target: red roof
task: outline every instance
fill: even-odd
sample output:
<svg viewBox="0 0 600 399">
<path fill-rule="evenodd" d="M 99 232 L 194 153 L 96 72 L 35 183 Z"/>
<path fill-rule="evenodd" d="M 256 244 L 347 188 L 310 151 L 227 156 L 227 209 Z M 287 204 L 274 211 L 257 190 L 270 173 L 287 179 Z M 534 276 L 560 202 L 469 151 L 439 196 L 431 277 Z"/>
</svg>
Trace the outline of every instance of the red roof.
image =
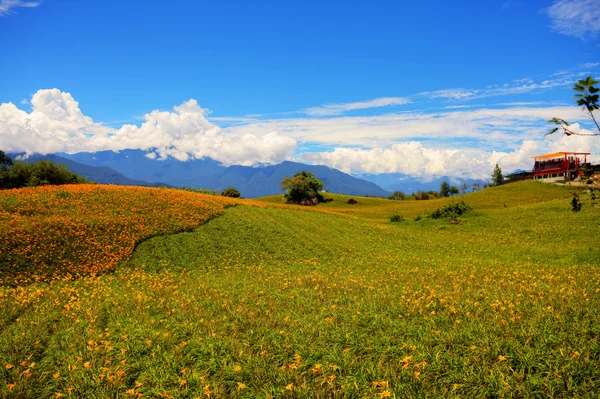
<svg viewBox="0 0 600 399">
<path fill-rule="evenodd" d="M 539 159 L 546 159 L 563 157 L 567 155 L 589 155 L 592 153 L 586 152 L 554 152 L 556 153 L 551 153 L 532 157 L 532 158 Z"/>
</svg>

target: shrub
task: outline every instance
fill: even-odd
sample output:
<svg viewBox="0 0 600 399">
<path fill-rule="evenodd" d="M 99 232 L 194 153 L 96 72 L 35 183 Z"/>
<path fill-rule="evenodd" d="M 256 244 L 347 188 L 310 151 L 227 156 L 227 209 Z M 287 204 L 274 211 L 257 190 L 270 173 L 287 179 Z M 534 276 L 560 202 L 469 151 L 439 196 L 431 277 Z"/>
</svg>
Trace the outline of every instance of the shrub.
<svg viewBox="0 0 600 399">
<path fill-rule="evenodd" d="M 221 192 L 221 196 L 237 198 L 241 197 L 240 196 L 240 192 L 236 189 L 232 187 L 226 189 Z"/>
<path fill-rule="evenodd" d="M 392 195 L 388 196 L 388 199 L 393 200 L 404 200 L 405 198 L 405 193 L 401 191 L 395 191 Z"/>
<path fill-rule="evenodd" d="M 390 217 L 390 222 L 401 222 L 406 220 L 405 218 L 399 215 L 394 215 Z"/>
<path fill-rule="evenodd" d="M 415 221 L 419 221 L 422 220 L 422 216 L 421 215 L 417 215 L 414 219 Z"/>
<path fill-rule="evenodd" d="M 415 200 L 429 200 L 430 198 L 430 193 L 423 191 L 417 191 L 417 192 L 413 194 Z"/>
<path fill-rule="evenodd" d="M 449 204 L 437 209 L 430 213 L 429 217 L 433 219 L 438 219 L 448 217 L 455 219 L 459 216 L 463 214 L 472 210 L 472 207 L 463 201 Z"/>
</svg>

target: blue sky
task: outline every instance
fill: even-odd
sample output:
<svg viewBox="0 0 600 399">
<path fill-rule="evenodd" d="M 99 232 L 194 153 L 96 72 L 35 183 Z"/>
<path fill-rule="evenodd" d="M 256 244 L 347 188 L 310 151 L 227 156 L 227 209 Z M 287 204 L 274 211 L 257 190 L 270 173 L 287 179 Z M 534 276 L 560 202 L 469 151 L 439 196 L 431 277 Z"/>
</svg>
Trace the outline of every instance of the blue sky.
<svg viewBox="0 0 600 399">
<path fill-rule="evenodd" d="M 557 115 L 591 127 L 586 118 L 573 104 L 570 88 L 576 79 L 589 75 L 600 76 L 600 0 L 374 1 L 197 1 L 146 1 L 0 0 L 0 37 L 5 38 L 0 45 L 0 148 L 32 152 L 115 150 L 131 147 L 155 150 L 151 157 L 174 156 L 182 160 L 208 155 L 226 164 L 254 164 L 292 159 L 326 164 L 354 173 L 400 172 L 425 177 L 444 173 L 458 176 L 487 174 L 495 161 L 509 169 L 525 166 L 535 152 L 558 149 L 591 149 L 600 153 L 600 139 L 553 137 L 544 139 L 545 119 Z"/>
</svg>

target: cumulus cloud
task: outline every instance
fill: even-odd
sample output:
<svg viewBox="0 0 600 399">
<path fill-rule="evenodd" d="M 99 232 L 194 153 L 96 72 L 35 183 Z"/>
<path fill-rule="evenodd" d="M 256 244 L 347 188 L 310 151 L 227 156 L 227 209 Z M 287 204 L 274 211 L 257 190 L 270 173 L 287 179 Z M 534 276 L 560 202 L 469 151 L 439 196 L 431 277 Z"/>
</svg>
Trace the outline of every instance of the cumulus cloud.
<svg viewBox="0 0 600 399">
<path fill-rule="evenodd" d="M 192 99 L 174 107 L 171 111 L 153 111 L 145 115 L 139 125 L 127 124 L 111 127 L 95 121 L 84 114 L 71 94 L 54 89 L 35 92 L 30 101 L 31 111 L 27 112 L 10 103 L 0 104 L 0 148 L 8 152 L 44 153 L 134 149 L 147 150 L 147 158 L 159 160 L 171 157 L 184 161 L 194 158 L 210 157 L 226 165 L 239 164 L 249 166 L 261 163 L 276 163 L 293 158 L 298 141 L 304 147 L 297 157 L 304 161 L 328 165 L 348 172 L 359 173 L 399 172 L 426 179 L 436 175 L 487 178 L 497 161 L 505 171 L 531 168 L 531 156 L 554 151 L 589 151 L 600 155 L 600 140 L 596 137 L 589 137 L 556 135 L 544 138 L 548 125 L 545 121 L 556 115 L 573 122 L 572 129 L 586 130 L 576 122 L 589 123 L 589 117 L 575 106 L 525 107 L 516 103 L 507 108 L 454 109 L 436 113 L 411 112 L 355 117 L 350 116 L 290 118 L 260 120 L 249 117 L 237 125 L 221 128 L 210 119 L 210 112 Z M 315 145 L 332 150 L 306 152 Z"/>
<path fill-rule="evenodd" d="M 445 176 L 457 178 L 468 178 L 489 179 L 497 162 L 506 173 L 519 169 L 530 170 L 533 164 L 531 157 L 551 152 L 564 151 L 572 151 L 591 152 L 595 154 L 600 153 L 600 144 L 597 139 L 586 137 L 578 137 L 574 139 L 565 136 L 552 140 L 524 140 L 514 151 L 487 151 L 475 149 L 454 149 L 427 147 L 423 143 L 414 141 L 394 144 L 387 148 L 358 149 L 354 148 L 337 148 L 330 152 L 315 152 L 302 154 L 302 160 L 325 165 L 350 173 L 402 173 L 427 180 L 434 176 Z M 594 158 L 598 160 L 597 154 Z"/>
<path fill-rule="evenodd" d="M 331 104 L 318 107 L 306 108 L 305 113 L 312 116 L 321 116 L 340 115 L 349 111 L 381 107 L 401 105 L 407 104 L 411 102 L 408 98 L 396 97 L 386 97 L 382 98 L 379 98 L 366 101 L 340 104 Z"/>
<path fill-rule="evenodd" d="M 597 0 L 559 0 L 545 10 L 551 20 L 551 28 L 559 33 L 584 39 L 589 38 L 596 38 L 600 30 L 600 8 Z"/>
<path fill-rule="evenodd" d="M 127 124 L 117 129 L 97 123 L 81 112 L 79 105 L 70 94 L 55 89 L 37 91 L 31 101 L 32 111 L 28 113 L 19 109 L 12 103 L 0 104 L 0 147 L 9 152 L 43 153 L 112 150 L 133 149 L 151 150 L 154 157 L 160 160 L 170 156 L 183 161 L 193 158 L 210 157 L 226 165 L 236 164 L 251 165 L 258 163 L 276 163 L 290 157 L 296 145 L 294 138 L 284 136 L 272 131 L 256 134 L 249 132 L 235 132 L 222 129 L 209 121 L 206 117 L 210 111 L 199 106 L 196 100 L 192 99 L 174 107 L 172 111 L 153 111 L 145 115 L 143 123 L 139 126 Z"/>
<path fill-rule="evenodd" d="M 20 7 L 31 8 L 36 7 L 42 2 L 38 1 L 34 1 L 12 0 L 0 0 L 0 16 L 11 15 L 9 14 L 14 14 L 14 9 Z"/>
</svg>

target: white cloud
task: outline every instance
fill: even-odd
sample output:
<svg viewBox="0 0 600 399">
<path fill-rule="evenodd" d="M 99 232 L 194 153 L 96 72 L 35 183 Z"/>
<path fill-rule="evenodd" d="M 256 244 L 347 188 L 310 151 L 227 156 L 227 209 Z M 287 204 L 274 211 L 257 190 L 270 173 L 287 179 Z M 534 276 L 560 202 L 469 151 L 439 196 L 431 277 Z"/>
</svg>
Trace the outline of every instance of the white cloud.
<svg viewBox="0 0 600 399">
<path fill-rule="evenodd" d="M 457 88 L 458 89 L 446 89 L 420 93 L 417 95 L 423 96 L 434 99 L 438 98 L 459 100 L 475 98 L 481 90 L 473 90 Z"/>
<path fill-rule="evenodd" d="M 469 89 L 461 88 L 447 89 L 418 93 L 415 97 L 423 97 L 431 99 L 468 100 L 479 99 L 498 96 L 521 94 L 536 91 L 569 86 L 573 84 L 573 80 L 577 77 L 581 77 L 582 73 L 572 73 L 567 72 L 553 74 L 551 79 L 544 80 L 537 83 L 533 80 L 529 78 L 514 80 L 513 82 L 500 85 L 491 85 L 484 89 Z M 594 63 L 585 64 L 590 68 L 597 65 Z"/>
<path fill-rule="evenodd" d="M 335 146 L 387 147 L 398 141 L 435 140 L 445 145 L 450 141 L 470 141 L 471 145 L 483 148 L 514 147 L 526 139 L 533 137 L 542 137 L 548 126 L 545 121 L 557 115 L 572 122 L 589 119 L 578 107 L 564 106 L 552 107 L 519 107 L 499 109 L 482 109 L 433 113 L 423 113 L 417 112 L 357 117 L 315 118 L 301 118 L 279 119 L 255 122 L 244 125 L 226 128 L 239 134 L 277 131 L 304 143 L 317 143 Z"/>
<path fill-rule="evenodd" d="M 373 108 L 390 106 L 403 105 L 411 102 L 409 99 L 400 97 L 384 97 L 361 102 L 357 102 L 340 104 L 331 104 L 318 107 L 306 108 L 305 113 L 312 116 L 324 116 L 339 115 L 348 111 Z"/>
<path fill-rule="evenodd" d="M 38 1 L 34 1 L 12 0 L 0 0 L 0 16 L 10 15 L 15 13 L 11 10 L 13 9 L 21 7 L 31 8 L 36 7 L 42 2 Z"/>
<path fill-rule="evenodd" d="M 456 109 L 433 113 L 410 112 L 358 117 L 312 117 L 266 120 L 246 119 L 239 125 L 222 128 L 214 124 L 208 112 L 192 99 L 174 107 L 172 111 L 153 111 L 147 114 L 139 126 L 128 124 L 111 127 L 96 122 L 82 112 L 72 95 L 55 89 L 37 91 L 31 99 L 31 112 L 26 112 L 11 103 L 0 104 L 0 148 L 8 152 L 44 153 L 113 150 L 132 148 L 147 150 L 150 159 L 163 159 L 170 156 L 183 161 L 193 158 L 210 157 L 226 165 L 239 164 L 277 163 L 292 158 L 298 142 L 304 147 L 299 155 L 302 160 L 329 165 L 349 172 L 364 173 L 401 172 L 426 179 L 434 175 L 447 175 L 453 177 L 487 177 L 497 161 L 505 171 L 530 168 L 530 156 L 546 152 L 563 150 L 586 151 L 600 155 L 600 140 L 596 137 L 569 137 L 557 135 L 544 139 L 543 135 L 548 129 L 547 119 L 558 116 L 574 122 L 573 129 L 580 129 L 576 122 L 589 123 L 589 117 L 575 106 L 530 107 L 514 106 L 498 109 Z M 304 152 L 316 144 L 333 150 Z"/>
<path fill-rule="evenodd" d="M 551 20 L 551 28 L 559 33 L 584 39 L 589 38 L 595 38 L 600 31 L 600 7 L 597 0 L 558 0 L 550 7 L 545 10 Z"/>
<path fill-rule="evenodd" d="M 38 90 L 31 100 L 32 111 L 29 113 L 19 109 L 12 103 L 0 104 L 0 148 L 8 152 L 46 153 L 112 150 L 116 151 L 129 148 L 136 148 L 146 150 L 155 149 L 154 157 L 162 159 L 170 156 L 183 161 L 193 158 L 210 157 L 226 165 L 234 164 L 251 165 L 258 163 L 276 163 L 290 157 L 296 145 L 296 140 L 271 131 L 256 134 L 249 132 L 235 132 L 222 129 L 207 120 L 208 110 L 202 108 L 193 99 L 173 108 L 173 112 L 161 111 L 153 111 L 145 115 L 145 120 L 140 127 L 128 124 L 116 129 L 95 122 L 80 111 L 79 105 L 69 93 L 64 93 L 57 89 Z"/>
<path fill-rule="evenodd" d="M 423 143 L 415 141 L 394 144 L 386 148 L 359 149 L 349 148 L 337 148 L 330 152 L 316 152 L 302 154 L 301 158 L 306 161 L 326 165 L 350 173 L 402 173 L 427 180 L 434 176 L 445 176 L 457 178 L 470 178 L 489 179 L 497 162 L 506 174 L 517 169 L 531 170 L 533 163 L 531 157 L 551 152 L 562 151 L 571 151 L 592 152 L 592 156 L 588 160 L 597 160 L 600 152 L 600 143 L 597 139 L 589 137 L 579 137 L 575 138 L 563 136 L 550 140 L 524 140 L 515 150 L 506 152 L 496 151 L 487 151 L 475 149 L 443 148 L 427 147 Z"/>
</svg>

